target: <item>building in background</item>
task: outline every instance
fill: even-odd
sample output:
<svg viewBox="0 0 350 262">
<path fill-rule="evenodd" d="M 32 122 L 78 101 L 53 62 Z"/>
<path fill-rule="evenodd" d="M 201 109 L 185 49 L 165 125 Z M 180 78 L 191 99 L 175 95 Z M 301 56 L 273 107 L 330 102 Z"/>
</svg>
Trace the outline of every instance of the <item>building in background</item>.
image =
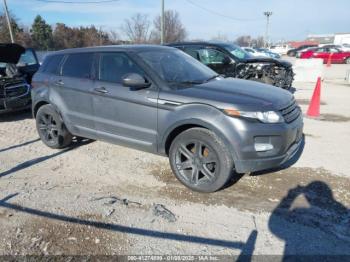
<svg viewBox="0 0 350 262">
<path fill-rule="evenodd" d="M 334 40 L 334 44 L 339 45 L 346 44 L 350 44 L 350 33 L 339 33 L 335 34 Z"/>
<path fill-rule="evenodd" d="M 315 34 L 313 35 L 308 35 L 306 41 L 317 42 L 321 45 L 329 44 L 333 44 L 335 39 L 335 34 Z"/>
<path fill-rule="evenodd" d="M 312 46 L 310 45 L 319 45 L 319 42 L 315 41 L 310 41 L 304 40 L 306 41 L 292 41 L 288 42 L 288 45 L 293 48 L 298 48 L 302 46 L 308 45 Z"/>
</svg>

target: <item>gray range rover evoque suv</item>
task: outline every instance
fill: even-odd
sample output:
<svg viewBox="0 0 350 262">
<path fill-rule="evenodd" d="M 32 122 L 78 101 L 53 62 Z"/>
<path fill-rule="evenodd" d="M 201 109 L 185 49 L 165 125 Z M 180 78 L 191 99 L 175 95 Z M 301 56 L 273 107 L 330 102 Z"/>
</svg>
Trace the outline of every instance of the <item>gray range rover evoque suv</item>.
<svg viewBox="0 0 350 262">
<path fill-rule="evenodd" d="M 292 157 L 299 149 L 303 139 L 303 124 L 301 111 L 294 98 L 290 93 L 275 87 L 255 82 L 221 77 L 209 68 L 190 56 L 175 48 L 159 46 L 107 46 L 66 50 L 53 53 L 46 58 L 38 73 L 34 75 L 32 92 L 33 112 L 40 137 L 45 144 L 52 148 L 63 148 L 69 146 L 74 136 L 106 141 L 169 157 L 171 168 L 178 179 L 185 185 L 194 190 L 204 192 L 213 192 L 223 187 L 235 173 L 244 173 L 277 167 Z"/>
</svg>

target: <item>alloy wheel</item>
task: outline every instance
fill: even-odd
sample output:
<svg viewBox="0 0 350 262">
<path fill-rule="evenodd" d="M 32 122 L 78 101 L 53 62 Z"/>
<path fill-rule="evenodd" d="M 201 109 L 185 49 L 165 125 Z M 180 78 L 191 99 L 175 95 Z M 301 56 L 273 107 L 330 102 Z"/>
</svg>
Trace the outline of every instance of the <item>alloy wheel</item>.
<svg viewBox="0 0 350 262">
<path fill-rule="evenodd" d="M 192 141 L 185 143 L 181 143 L 177 150 L 175 158 L 175 164 L 182 178 L 188 183 L 192 185 L 196 186 L 200 184 L 209 184 L 213 183 L 216 179 L 219 170 L 219 162 L 218 157 L 212 148 L 200 141 Z"/>
<path fill-rule="evenodd" d="M 42 135 L 42 136 L 48 143 L 52 143 L 57 141 L 58 140 L 59 132 L 59 128 L 57 123 L 51 114 L 44 114 L 40 116 L 39 121 L 39 130 Z"/>
</svg>

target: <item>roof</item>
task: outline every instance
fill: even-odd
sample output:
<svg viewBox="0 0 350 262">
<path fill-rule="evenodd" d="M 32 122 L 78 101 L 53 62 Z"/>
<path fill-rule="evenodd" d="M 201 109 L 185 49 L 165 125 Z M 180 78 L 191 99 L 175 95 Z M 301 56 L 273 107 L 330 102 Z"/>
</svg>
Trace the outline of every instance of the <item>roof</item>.
<svg viewBox="0 0 350 262">
<path fill-rule="evenodd" d="M 171 47 L 158 45 L 110 45 L 106 46 L 100 46 L 90 47 L 78 48 L 66 49 L 54 52 L 56 53 L 55 54 L 78 53 L 83 52 L 92 52 L 113 51 L 132 51 L 136 52 L 143 51 L 162 50 L 171 49 Z"/>
<path fill-rule="evenodd" d="M 199 45 L 215 45 L 220 46 L 229 44 L 233 44 L 229 42 L 212 41 L 189 41 L 185 42 L 180 42 L 170 43 L 166 45 L 171 46 L 188 45 L 194 44 Z"/>
</svg>

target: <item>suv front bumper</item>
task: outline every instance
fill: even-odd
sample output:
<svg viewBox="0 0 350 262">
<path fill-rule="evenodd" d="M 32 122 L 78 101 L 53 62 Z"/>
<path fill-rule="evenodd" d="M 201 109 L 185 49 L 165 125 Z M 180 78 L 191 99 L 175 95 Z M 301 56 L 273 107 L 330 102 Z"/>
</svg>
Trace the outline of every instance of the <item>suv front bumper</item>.
<svg viewBox="0 0 350 262">
<path fill-rule="evenodd" d="M 278 167 L 285 163 L 296 155 L 304 147 L 303 124 L 302 114 L 291 124 L 284 123 L 282 124 L 266 124 L 248 123 L 244 120 L 238 119 L 234 121 L 244 121 L 240 124 L 244 126 L 244 131 L 241 132 L 240 138 L 238 143 L 236 143 L 236 151 L 237 159 L 235 159 L 235 168 L 238 173 L 244 173 L 260 171 Z M 254 145 L 257 143 L 265 143 L 272 146 L 272 150 L 261 151 L 257 151 Z"/>
<path fill-rule="evenodd" d="M 5 91 L 1 98 L 0 96 L 0 113 L 4 113 L 25 109 L 27 109 L 31 107 L 31 96 L 30 92 L 31 88 L 30 85 L 26 84 L 18 87 L 24 89 L 24 85 L 26 89 L 27 90 L 19 90 L 21 91 L 18 96 L 17 94 L 16 96 L 16 87 L 13 89 L 11 95 L 7 95 Z"/>
<path fill-rule="evenodd" d="M 291 159 L 297 154 L 302 147 L 304 143 L 304 137 L 303 137 L 298 141 L 297 141 L 291 145 L 291 146 L 285 154 L 279 156 L 260 159 L 244 160 L 238 160 L 234 163 L 236 164 L 236 169 L 238 173 L 243 173 L 260 171 L 278 167 L 289 161 Z"/>
</svg>

